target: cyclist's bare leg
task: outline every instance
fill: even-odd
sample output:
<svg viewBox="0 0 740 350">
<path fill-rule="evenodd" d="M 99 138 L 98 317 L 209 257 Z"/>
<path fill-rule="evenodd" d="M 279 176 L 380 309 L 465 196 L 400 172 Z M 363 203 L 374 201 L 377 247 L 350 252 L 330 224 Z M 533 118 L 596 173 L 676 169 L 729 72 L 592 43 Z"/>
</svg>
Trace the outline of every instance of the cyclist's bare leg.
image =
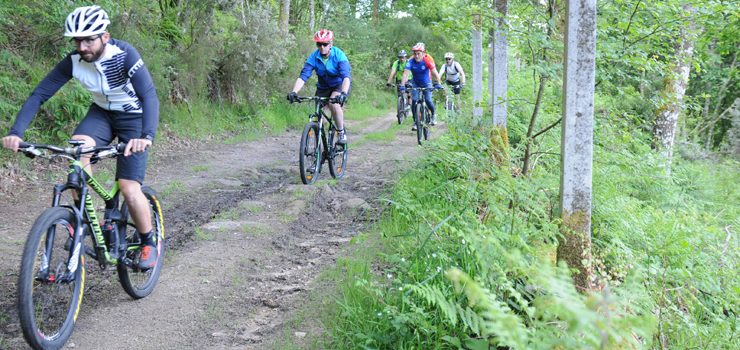
<svg viewBox="0 0 740 350">
<path fill-rule="evenodd" d="M 96 143 L 90 136 L 84 135 L 73 135 L 71 138 L 72 140 L 83 141 L 85 142 L 83 147 L 95 147 Z M 90 155 L 83 155 L 80 160 L 82 164 L 83 168 L 87 173 L 92 174 L 92 168 L 90 164 Z M 79 201 L 77 192 L 72 191 L 72 196 L 75 201 Z"/>
<path fill-rule="evenodd" d="M 343 107 L 336 103 L 332 103 L 328 105 L 329 110 L 330 110 L 338 130 L 344 130 L 343 121 Z M 330 98 L 334 98 L 341 93 L 337 91 L 333 91 L 330 96 Z"/>
<path fill-rule="evenodd" d="M 71 139 L 85 142 L 84 147 L 96 147 L 96 142 L 90 136 L 84 135 L 73 135 Z M 88 173 L 92 174 L 92 169 L 90 165 L 90 155 L 83 155 L 81 158 L 82 167 L 88 171 Z"/>
<path fill-rule="evenodd" d="M 139 233 L 148 233 L 152 231 L 151 215 L 148 201 L 141 189 L 141 184 L 136 180 L 118 179 L 120 188 L 128 207 L 130 214 Z"/>
</svg>

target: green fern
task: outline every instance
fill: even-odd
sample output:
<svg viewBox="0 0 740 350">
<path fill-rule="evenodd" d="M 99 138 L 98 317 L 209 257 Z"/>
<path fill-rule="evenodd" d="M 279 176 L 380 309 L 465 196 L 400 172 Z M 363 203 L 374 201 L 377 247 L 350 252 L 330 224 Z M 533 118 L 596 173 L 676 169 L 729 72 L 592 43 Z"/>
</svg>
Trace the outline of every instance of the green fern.
<svg viewBox="0 0 740 350">
<path fill-rule="evenodd" d="M 453 268 L 447 271 L 446 276 L 454 283 L 456 291 L 464 293 L 468 301 L 468 307 L 459 315 L 467 327 L 471 330 L 478 329 L 477 333 L 482 336 L 492 337 L 492 342 L 499 346 L 506 346 L 516 349 L 522 349 L 526 347 L 528 335 L 526 328 L 520 319 L 504 304 L 496 299 L 496 295 L 476 282 L 461 270 Z"/>
<path fill-rule="evenodd" d="M 452 326 L 457 326 L 458 320 L 458 307 L 456 303 L 450 302 L 444 292 L 437 287 L 437 286 L 421 284 L 411 285 L 406 287 L 412 292 L 423 298 L 430 306 L 437 306 L 444 316 L 445 316 Z"/>
</svg>

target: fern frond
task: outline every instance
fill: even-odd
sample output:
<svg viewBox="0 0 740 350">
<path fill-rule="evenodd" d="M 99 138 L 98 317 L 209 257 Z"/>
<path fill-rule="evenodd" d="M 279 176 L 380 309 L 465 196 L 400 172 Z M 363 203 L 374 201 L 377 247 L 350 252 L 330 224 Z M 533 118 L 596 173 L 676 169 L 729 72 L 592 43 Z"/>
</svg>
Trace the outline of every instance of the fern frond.
<svg viewBox="0 0 740 350">
<path fill-rule="evenodd" d="M 493 337 L 493 341 L 501 346 L 507 346 L 517 349 L 522 349 L 526 347 L 528 335 L 527 330 L 520 319 L 503 303 L 496 299 L 496 295 L 476 282 L 460 269 L 450 269 L 445 275 L 454 283 L 456 291 L 464 293 L 468 301 L 468 310 L 473 311 L 478 317 L 474 317 L 466 311 L 464 321 L 467 327 L 480 324 L 480 335 Z"/>
<path fill-rule="evenodd" d="M 448 320 L 452 326 L 456 326 L 458 321 L 457 308 L 456 310 L 457 304 L 448 301 L 443 291 L 436 286 L 430 285 L 423 285 L 419 284 L 407 286 L 409 290 L 421 297 L 431 306 L 436 306 Z"/>
</svg>

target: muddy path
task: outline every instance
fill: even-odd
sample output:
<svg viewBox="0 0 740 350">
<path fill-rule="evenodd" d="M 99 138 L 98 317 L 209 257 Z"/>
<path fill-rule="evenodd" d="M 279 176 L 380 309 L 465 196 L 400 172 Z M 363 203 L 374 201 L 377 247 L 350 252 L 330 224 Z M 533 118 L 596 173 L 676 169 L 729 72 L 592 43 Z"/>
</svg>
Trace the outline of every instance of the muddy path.
<svg viewBox="0 0 740 350">
<path fill-rule="evenodd" d="M 401 170 L 408 168 L 423 149 L 417 146 L 408 121 L 399 127 L 393 113 L 362 121 L 349 121 L 351 147 L 347 177 L 339 181 L 332 180 L 325 165 L 318 182 L 311 186 L 302 185 L 298 173 L 297 146 L 300 140 L 300 133 L 295 131 L 254 141 L 233 144 L 191 143 L 185 146 L 154 149 L 146 183 L 158 190 L 164 208 L 168 251 L 159 283 L 152 295 L 137 301 L 132 300 L 119 285 L 114 269 L 103 270 L 89 263 L 84 299 L 74 333 L 65 348 L 86 349 L 265 349 L 284 336 L 284 325 L 305 302 L 320 271 L 331 265 L 353 236 L 368 227 L 383 209 L 382 196 L 396 180 Z M 4 193 L 0 204 L 0 349 L 26 349 L 17 318 L 15 285 L 20 257 L 26 234 L 36 216 L 49 202 L 50 177 L 42 175 L 34 180 L 16 184 L 12 194 Z"/>
</svg>

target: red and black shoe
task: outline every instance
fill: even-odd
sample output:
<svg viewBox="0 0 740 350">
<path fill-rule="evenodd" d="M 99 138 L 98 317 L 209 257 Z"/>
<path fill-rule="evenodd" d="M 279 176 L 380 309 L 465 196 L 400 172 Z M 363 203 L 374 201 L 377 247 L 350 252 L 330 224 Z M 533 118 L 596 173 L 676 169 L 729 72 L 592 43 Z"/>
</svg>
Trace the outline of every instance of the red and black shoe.
<svg viewBox="0 0 740 350">
<path fill-rule="evenodd" d="M 148 235 L 142 235 L 142 245 L 138 267 L 143 270 L 146 270 L 152 268 L 156 265 L 158 257 L 158 252 L 157 247 L 154 242 L 152 238 L 153 234 L 151 233 Z"/>
</svg>

